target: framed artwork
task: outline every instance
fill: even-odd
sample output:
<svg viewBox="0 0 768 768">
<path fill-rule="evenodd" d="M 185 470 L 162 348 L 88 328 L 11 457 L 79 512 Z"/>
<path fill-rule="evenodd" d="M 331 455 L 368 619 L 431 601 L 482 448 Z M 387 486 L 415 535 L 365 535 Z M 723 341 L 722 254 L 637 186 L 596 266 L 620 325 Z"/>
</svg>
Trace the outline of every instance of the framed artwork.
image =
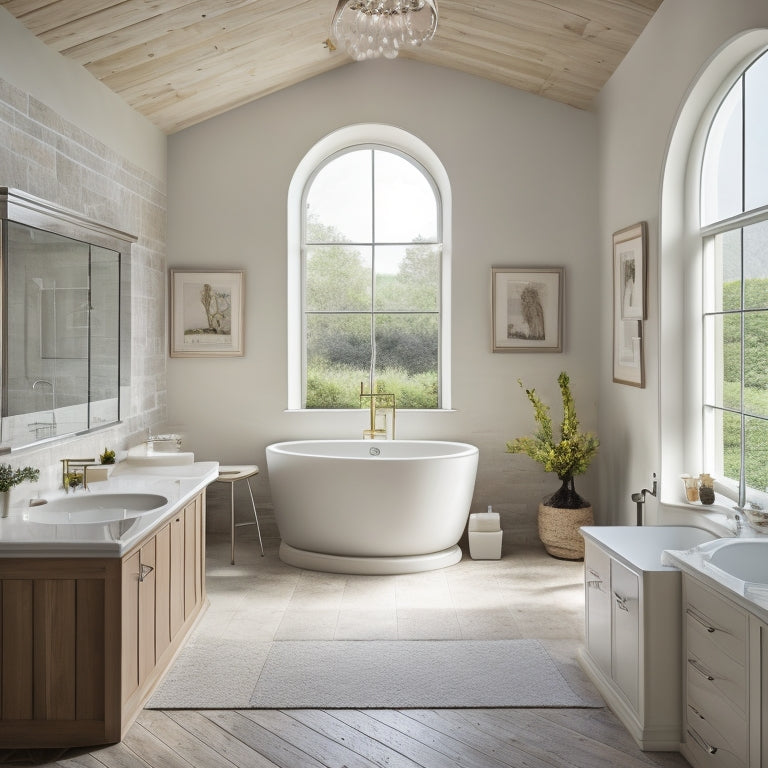
<svg viewBox="0 0 768 768">
<path fill-rule="evenodd" d="M 613 236 L 613 382 L 644 387 L 643 322 L 647 313 L 646 279 L 647 271 L 647 226 L 645 221 L 616 232 Z"/>
<path fill-rule="evenodd" d="M 525 268 L 492 267 L 492 352 L 562 352 L 562 316 L 564 267 Z"/>
<path fill-rule="evenodd" d="M 219 270 L 170 269 L 170 357 L 209 357 L 244 356 L 243 338 L 244 272 L 235 270 Z"/>
<path fill-rule="evenodd" d="M 645 221 L 615 233 L 613 237 L 614 268 L 619 270 L 621 293 L 621 319 L 626 320 L 644 320 L 647 316 L 646 283 L 647 266 L 646 268 L 647 228 Z"/>
</svg>

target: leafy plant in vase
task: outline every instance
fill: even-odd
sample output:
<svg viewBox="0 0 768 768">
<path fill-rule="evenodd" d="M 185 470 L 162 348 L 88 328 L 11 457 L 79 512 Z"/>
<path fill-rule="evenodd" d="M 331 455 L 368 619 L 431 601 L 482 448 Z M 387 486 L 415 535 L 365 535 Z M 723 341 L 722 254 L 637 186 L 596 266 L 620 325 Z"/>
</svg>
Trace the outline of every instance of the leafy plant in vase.
<svg viewBox="0 0 768 768">
<path fill-rule="evenodd" d="M 0 517 L 7 517 L 10 504 L 10 489 L 15 486 L 27 480 L 33 482 L 39 480 L 40 470 L 29 466 L 17 469 L 13 469 L 10 464 L 0 464 Z"/>
<path fill-rule="evenodd" d="M 584 542 L 578 530 L 580 526 L 592 524 L 594 520 L 590 503 L 581 497 L 575 490 L 574 477 L 586 472 L 599 447 L 599 439 L 592 433 L 581 432 L 575 410 L 575 403 L 570 390 L 570 380 L 567 372 L 561 372 L 557 378 L 562 397 L 563 415 L 559 439 L 555 438 L 549 407 L 541 401 L 534 388 L 524 390 L 534 409 L 534 415 L 538 428 L 532 436 L 520 437 L 506 443 L 507 453 L 524 453 L 542 465 L 546 471 L 556 473 L 562 484 L 558 491 L 539 505 L 538 518 L 539 535 L 548 553 L 555 557 L 574 560 L 582 559 L 584 555 Z M 524 389 L 522 381 L 518 380 L 519 385 Z"/>
</svg>

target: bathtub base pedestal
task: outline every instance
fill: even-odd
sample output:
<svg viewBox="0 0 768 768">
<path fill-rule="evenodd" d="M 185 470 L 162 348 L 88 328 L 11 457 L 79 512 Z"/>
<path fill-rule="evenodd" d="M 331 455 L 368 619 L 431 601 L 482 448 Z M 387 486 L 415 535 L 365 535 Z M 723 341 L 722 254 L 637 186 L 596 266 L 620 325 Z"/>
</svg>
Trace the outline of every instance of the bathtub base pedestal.
<svg viewBox="0 0 768 768">
<path fill-rule="evenodd" d="M 429 571 L 454 565 L 462 559 L 461 548 L 457 545 L 438 552 L 417 555 L 393 557 L 363 557 L 332 555 L 302 550 L 281 542 L 278 555 L 282 561 L 293 566 L 310 570 L 335 573 L 370 575 L 389 575 Z"/>
</svg>

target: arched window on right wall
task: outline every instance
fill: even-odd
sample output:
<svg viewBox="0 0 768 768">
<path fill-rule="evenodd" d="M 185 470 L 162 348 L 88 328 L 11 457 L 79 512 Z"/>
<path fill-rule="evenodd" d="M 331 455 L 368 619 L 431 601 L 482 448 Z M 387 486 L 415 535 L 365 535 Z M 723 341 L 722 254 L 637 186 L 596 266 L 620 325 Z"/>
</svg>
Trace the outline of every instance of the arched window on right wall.
<svg viewBox="0 0 768 768">
<path fill-rule="evenodd" d="M 742 71 L 716 109 L 708 127 L 701 166 L 700 186 L 701 298 L 702 423 L 703 465 L 709 467 L 718 480 L 718 491 L 743 508 L 749 501 L 768 508 L 768 309 L 768 53 L 763 53 Z"/>
</svg>

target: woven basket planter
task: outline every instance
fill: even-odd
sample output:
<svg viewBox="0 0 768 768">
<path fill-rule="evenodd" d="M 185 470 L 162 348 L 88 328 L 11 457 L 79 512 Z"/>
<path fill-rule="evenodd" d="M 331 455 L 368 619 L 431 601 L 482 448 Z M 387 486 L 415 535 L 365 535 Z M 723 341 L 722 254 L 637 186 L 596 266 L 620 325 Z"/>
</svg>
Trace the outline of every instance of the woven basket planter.
<svg viewBox="0 0 768 768">
<path fill-rule="evenodd" d="M 582 560 L 584 556 L 584 540 L 579 531 L 580 526 L 590 525 L 594 523 L 593 511 L 591 506 L 577 509 L 567 509 L 547 506 L 541 503 L 538 510 L 538 524 L 539 536 L 548 554 L 557 558 L 571 560 Z"/>
</svg>

